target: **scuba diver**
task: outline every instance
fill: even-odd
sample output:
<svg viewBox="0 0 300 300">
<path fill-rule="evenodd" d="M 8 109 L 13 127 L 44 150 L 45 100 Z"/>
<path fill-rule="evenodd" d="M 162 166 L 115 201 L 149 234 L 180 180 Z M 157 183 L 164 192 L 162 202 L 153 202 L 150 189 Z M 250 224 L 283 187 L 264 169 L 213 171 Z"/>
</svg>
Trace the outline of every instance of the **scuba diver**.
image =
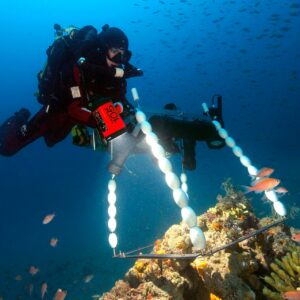
<svg viewBox="0 0 300 300">
<path fill-rule="evenodd" d="M 92 26 L 86 26 L 80 29 L 73 27 L 68 30 L 63 30 L 57 23 L 55 27 L 57 38 L 47 51 L 48 60 L 44 70 L 38 73 L 39 89 L 37 96 L 38 101 L 44 106 L 30 119 L 30 112 L 24 108 L 17 112 L 0 126 L 0 154 L 7 156 L 12 156 L 24 147 L 43 136 L 47 146 L 51 147 L 62 140 L 72 131 L 73 143 L 80 146 L 92 144 L 87 128 L 97 129 L 98 137 L 103 144 L 109 149 L 114 143 L 114 152 L 116 159 L 109 166 L 109 172 L 118 175 L 126 158 L 135 151 L 141 139 L 141 132 L 132 134 L 135 130 L 134 107 L 126 98 L 126 79 L 131 77 L 142 76 L 144 72 L 129 63 L 132 54 L 129 48 L 128 38 L 123 31 L 118 28 L 104 25 L 100 33 Z M 195 151 L 196 141 L 205 141 L 210 148 L 220 148 L 224 146 L 224 142 L 219 136 L 210 120 L 189 120 L 179 119 L 169 114 L 153 115 L 149 120 L 161 142 L 168 152 L 175 153 L 180 150 L 176 142 L 181 139 L 183 148 L 183 168 L 192 170 L 196 168 Z M 219 120 L 223 124 L 221 108 L 210 108 L 209 114 L 211 118 Z M 175 105 L 165 106 L 169 111 L 176 109 Z M 123 137 L 121 142 L 120 135 Z"/>
<path fill-rule="evenodd" d="M 142 71 L 129 64 L 131 53 L 128 49 L 128 39 L 124 32 L 117 28 L 105 25 L 100 33 L 92 26 L 86 26 L 79 30 L 75 28 L 65 36 L 61 34 L 47 50 L 48 61 L 44 70 L 38 73 L 39 86 L 38 101 L 44 106 L 29 120 L 30 112 L 24 108 L 17 112 L 0 126 L 0 154 L 7 156 L 13 155 L 25 146 L 43 135 L 47 146 L 51 147 L 65 138 L 76 124 L 81 124 L 90 127 L 96 127 L 97 123 L 89 108 L 94 99 L 109 98 L 122 103 L 127 112 L 132 107 L 125 98 L 126 88 L 126 78 L 142 75 Z M 54 25 L 56 30 L 60 29 L 58 25 Z"/>
</svg>

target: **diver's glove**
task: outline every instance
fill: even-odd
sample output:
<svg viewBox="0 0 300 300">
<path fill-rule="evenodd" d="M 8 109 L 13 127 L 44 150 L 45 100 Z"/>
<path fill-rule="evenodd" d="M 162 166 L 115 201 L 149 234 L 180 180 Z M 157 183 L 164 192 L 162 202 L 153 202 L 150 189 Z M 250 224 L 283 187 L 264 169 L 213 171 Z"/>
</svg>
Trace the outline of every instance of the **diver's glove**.
<svg viewBox="0 0 300 300">
<path fill-rule="evenodd" d="M 124 74 L 124 78 L 128 78 L 133 77 L 143 76 L 143 71 L 141 69 L 137 68 L 132 65 L 128 63 L 126 65 L 125 63 Z"/>
</svg>

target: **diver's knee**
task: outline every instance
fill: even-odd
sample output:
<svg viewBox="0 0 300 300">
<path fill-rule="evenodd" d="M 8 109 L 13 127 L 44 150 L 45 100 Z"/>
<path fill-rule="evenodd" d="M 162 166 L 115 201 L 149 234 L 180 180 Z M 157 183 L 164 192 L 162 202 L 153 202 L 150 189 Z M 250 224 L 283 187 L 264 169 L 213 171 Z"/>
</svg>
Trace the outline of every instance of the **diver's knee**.
<svg viewBox="0 0 300 300">
<path fill-rule="evenodd" d="M 57 142 L 52 139 L 48 137 L 44 137 L 44 140 L 47 147 L 52 148 Z"/>
</svg>

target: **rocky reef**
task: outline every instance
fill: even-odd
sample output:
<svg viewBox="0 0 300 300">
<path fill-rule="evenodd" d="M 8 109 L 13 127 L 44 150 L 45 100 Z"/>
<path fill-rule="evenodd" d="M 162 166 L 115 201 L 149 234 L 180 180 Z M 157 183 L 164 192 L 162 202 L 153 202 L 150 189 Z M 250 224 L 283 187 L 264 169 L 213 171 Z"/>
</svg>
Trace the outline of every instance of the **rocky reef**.
<svg viewBox="0 0 300 300">
<path fill-rule="evenodd" d="M 135 300 L 144 299 L 148 300 L 152 299 L 163 300 L 171 299 L 176 300 L 192 299 L 211 300 L 228 300 L 283 299 L 280 292 L 297 288 L 300 268 L 300 248 L 291 240 L 291 236 L 296 230 L 283 223 L 258 235 L 210 256 L 200 256 L 193 261 L 187 260 L 176 260 L 138 259 L 126 274 L 124 279 L 117 281 L 111 291 L 102 295 L 101 300 L 123 300 L 128 299 Z M 198 224 L 204 232 L 207 242 L 207 250 L 214 249 L 275 221 L 276 217 L 265 218 L 259 219 L 253 212 L 250 201 L 246 197 L 244 193 L 235 189 L 230 181 L 226 181 L 223 185 L 226 194 L 217 196 L 217 204 L 198 217 Z M 162 238 L 155 241 L 152 253 L 161 254 L 180 254 L 193 253 L 193 248 L 189 238 L 189 230 L 186 224 L 182 223 L 170 227 Z M 280 286 L 284 284 L 285 290 Z"/>
</svg>

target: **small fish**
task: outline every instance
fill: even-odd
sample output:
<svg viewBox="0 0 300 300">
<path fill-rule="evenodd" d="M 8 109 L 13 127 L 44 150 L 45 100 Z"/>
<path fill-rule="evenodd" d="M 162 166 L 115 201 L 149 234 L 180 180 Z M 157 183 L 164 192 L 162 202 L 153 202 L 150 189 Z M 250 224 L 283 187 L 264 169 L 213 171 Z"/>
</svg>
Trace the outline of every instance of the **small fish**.
<svg viewBox="0 0 300 300">
<path fill-rule="evenodd" d="M 17 281 L 21 281 L 22 280 L 22 276 L 18 274 L 19 275 L 16 275 L 14 279 Z"/>
<path fill-rule="evenodd" d="M 38 268 L 34 266 L 30 266 L 29 271 L 28 271 L 32 276 L 36 275 L 39 271 L 39 269 Z"/>
<path fill-rule="evenodd" d="M 283 292 L 282 295 L 283 299 L 292 300 L 300 300 L 300 291 L 296 290 L 295 291 L 291 291 Z"/>
<path fill-rule="evenodd" d="M 64 291 L 60 289 L 58 289 L 55 295 L 53 300 L 64 300 L 67 294 L 67 291 Z"/>
<path fill-rule="evenodd" d="M 51 214 L 49 214 L 45 216 L 42 223 L 44 224 L 48 224 L 54 219 L 55 215 L 55 213 Z"/>
<path fill-rule="evenodd" d="M 44 282 L 43 284 L 42 282 L 41 289 L 41 299 L 44 299 L 46 292 L 47 294 L 47 289 L 48 287 L 46 282 Z"/>
<path fill-rule="evenodd" d="M 56 247 L 59 240 L 56 238 L 51 238 L 50 241 L 50 246 L 55 247 Z"/>
<path fill-rule="evenodd" d="M 292 240 L 298 243 L 300 243 L 300 233 L 296 233 L 298 234 L 293 234 L 291 238 Z"/>
<path fill-rule="evenodd" d="M 90 275 L 86 275 L 83 280 L 84 280 L 85 283 L 89 283 L 94 277 L 94 275 L 92 274 L 88 274 Z"/>
<path fill-rule="evenodd" d="M 254 192 L 258 193 L 269 190 L 273 189 L 275 187 L 280 184 L 280 180 L 279 179 L 271 178 L 264 178 L 256 182 L 255 183 L 253 186 L 249 187 L 245 187 L 246 189 L 246 193 L 254 191 Z"/>
<path fill-rule="evenodd" d="M 274 190 L 274 191 L 279 194 L 282 195 L 286 194 L 287 192 L 288 194 L 288 190 L 286 188 L 282 187 L 279 187 Z"/>
<path fill-rule="evenodd" d="M 266 167 L 265 167 L 261 169 L 260 169 L 256 175 L 254 176 L 255 178 L 259 177 L 259 178 L 263 177 L 267 177 L 271 175 L 274 171 L 274 169 Z"/>
</svg>

